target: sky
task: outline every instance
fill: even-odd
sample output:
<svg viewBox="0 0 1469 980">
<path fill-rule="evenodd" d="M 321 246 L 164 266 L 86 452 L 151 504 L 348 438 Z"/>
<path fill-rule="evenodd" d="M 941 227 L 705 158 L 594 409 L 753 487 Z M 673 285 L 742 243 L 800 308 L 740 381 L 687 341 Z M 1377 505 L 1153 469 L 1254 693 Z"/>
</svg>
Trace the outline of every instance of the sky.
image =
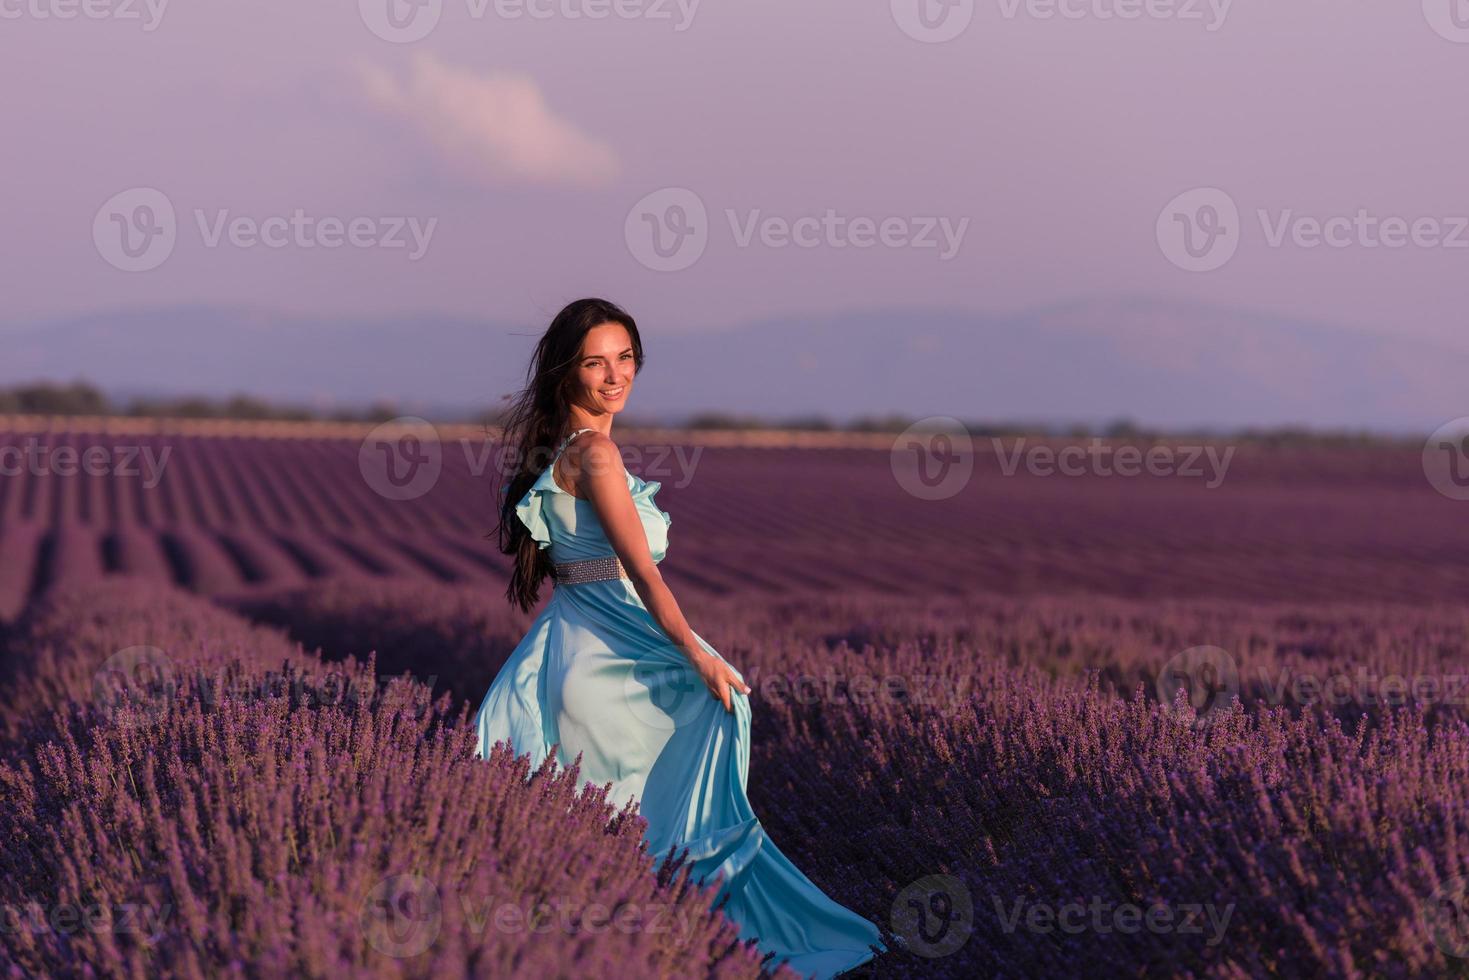
<svg viewBox="0 0 1469 980">
<path fill-rule="evenodd" d="M 0 239 L 0 323 L 25 323 L 113 309 L 203 303 L 332 316 L 432 312 L 542 325 L 568 299 L 601 294 L 626 306 L 645 328 L 695 332 L 765 317 L 906 306 L 1012 312 L 1078 297 L 1138 293 L 1263 310 L 1467 349 L 1464 309 L 1469 285 L 1469 133 L 1461 106 L 1469 77 L 1469 4 L 1459 0 L 1151 0 L 414 0 L 259 0 L 209 3 L 151 0 L 0 0 L 0 188 L 9 228 Z"/>
</svg>

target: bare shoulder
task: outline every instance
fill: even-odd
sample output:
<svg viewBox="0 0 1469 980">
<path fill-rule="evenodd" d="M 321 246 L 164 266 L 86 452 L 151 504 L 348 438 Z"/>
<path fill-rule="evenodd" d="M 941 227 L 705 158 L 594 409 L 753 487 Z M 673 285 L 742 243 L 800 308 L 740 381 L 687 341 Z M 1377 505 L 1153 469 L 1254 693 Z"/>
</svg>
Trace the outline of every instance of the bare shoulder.
<svg viewBox="0 0 1469 980">
<path fill-rule="evenodd" d="M 619 448 L 609 436 L 599 432 L 590 432 L 578 436 L 571 444 L 565 456 L 567 467 L 578 477 L 590 477 L 594 479 L 602 473 L 620 477 L 623 471 L 623 464 Z"/>
</svg>

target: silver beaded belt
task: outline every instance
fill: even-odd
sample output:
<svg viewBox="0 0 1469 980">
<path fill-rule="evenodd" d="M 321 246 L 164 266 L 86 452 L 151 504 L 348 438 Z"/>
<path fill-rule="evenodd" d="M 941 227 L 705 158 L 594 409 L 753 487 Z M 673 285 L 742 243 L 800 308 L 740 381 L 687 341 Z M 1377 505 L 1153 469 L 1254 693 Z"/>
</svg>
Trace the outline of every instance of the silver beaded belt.
<svg viewBox="0 0 1469 980">
<path fill-rule="evenodd" d="M 553 576 L 556 584 L 566 585 L 629 578 L 617 555 L 553 564 Z"/>
</svg>

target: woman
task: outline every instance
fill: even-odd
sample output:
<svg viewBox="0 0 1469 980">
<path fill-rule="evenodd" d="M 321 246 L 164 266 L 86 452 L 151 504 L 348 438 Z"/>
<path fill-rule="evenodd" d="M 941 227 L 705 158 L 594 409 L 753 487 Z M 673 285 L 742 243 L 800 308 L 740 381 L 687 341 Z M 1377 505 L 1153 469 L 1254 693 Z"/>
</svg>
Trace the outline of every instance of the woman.
<svg viewBox="0 0 1469 980">
<path fill-rule="evenodd" d="M 535 351 L 532 380 L 505 426 L 505 447 L 523 452 L 500 507 L 499 545 L 516 563 L 506 595 L 526 612 L 537 602 L 541 578 L 553 576 L 554 594 L 496 677 L 477 715 L 481 758 L 503 739 L 538 765 L 555 745 L 562 766 L 581 756 L 581 776 L 596 784 L 612 783 L 612 801 L 639 800 L 651 850 L 661 862 L 687 847 L 695 878 L 719 877 L 718 899 L 745 938 L 802 973 L 825 978 L 869 960 L 882 946 L 876 926 L 828 898 L 785 857 L 765 834 L 745 795 L 749 760 L 750 688 L 736 670 L 690 628 L 656 566 L 666 553 L 671 518 L 652 501 L 661 484 L 628 474 L 609 430 L 627 403 L 644 356 L 636 324 L 622 309 L 601 299 L 580 299 L 557 314 Z"/>
</svg>

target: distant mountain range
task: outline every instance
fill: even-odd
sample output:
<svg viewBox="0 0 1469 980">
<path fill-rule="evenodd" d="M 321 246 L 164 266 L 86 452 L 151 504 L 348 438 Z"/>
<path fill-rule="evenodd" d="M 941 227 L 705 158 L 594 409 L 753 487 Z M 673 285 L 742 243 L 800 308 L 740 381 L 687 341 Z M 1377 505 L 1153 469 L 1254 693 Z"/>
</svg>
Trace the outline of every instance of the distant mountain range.
<svg viewBox="0 0 1469 980">
<path fill-rule="evenodd" d="M 1315 428 L 1361 428 L 1394 433 L 1423 432 L 1469 412 L 1469 352 L 1264 313 L 1136 295 L 1070 302 L 1008 315 L 953 310 L 897 309 L 766 319 L 699 335 L 642 330 L 647 361 L 628 410 L 641 419 L 672 421 L 703 410 L 773 418 L 820 415 L 839 423 L 864 415 L 949 415 L 973 421 L 1093 424 L 1123 418 L 1162 428 L 1300 425 Z M 326 318 L 234 307 L 167 307 L 0 326 L 0 383 L 86 379 L 114 395 L 244 394 L 321 408 L 393 401 L 405 411 L 488 409 L 522 385 L 528 358 L 545 323 L 516 324 L 432 315 L 383 318 Z"/>
</svg>

